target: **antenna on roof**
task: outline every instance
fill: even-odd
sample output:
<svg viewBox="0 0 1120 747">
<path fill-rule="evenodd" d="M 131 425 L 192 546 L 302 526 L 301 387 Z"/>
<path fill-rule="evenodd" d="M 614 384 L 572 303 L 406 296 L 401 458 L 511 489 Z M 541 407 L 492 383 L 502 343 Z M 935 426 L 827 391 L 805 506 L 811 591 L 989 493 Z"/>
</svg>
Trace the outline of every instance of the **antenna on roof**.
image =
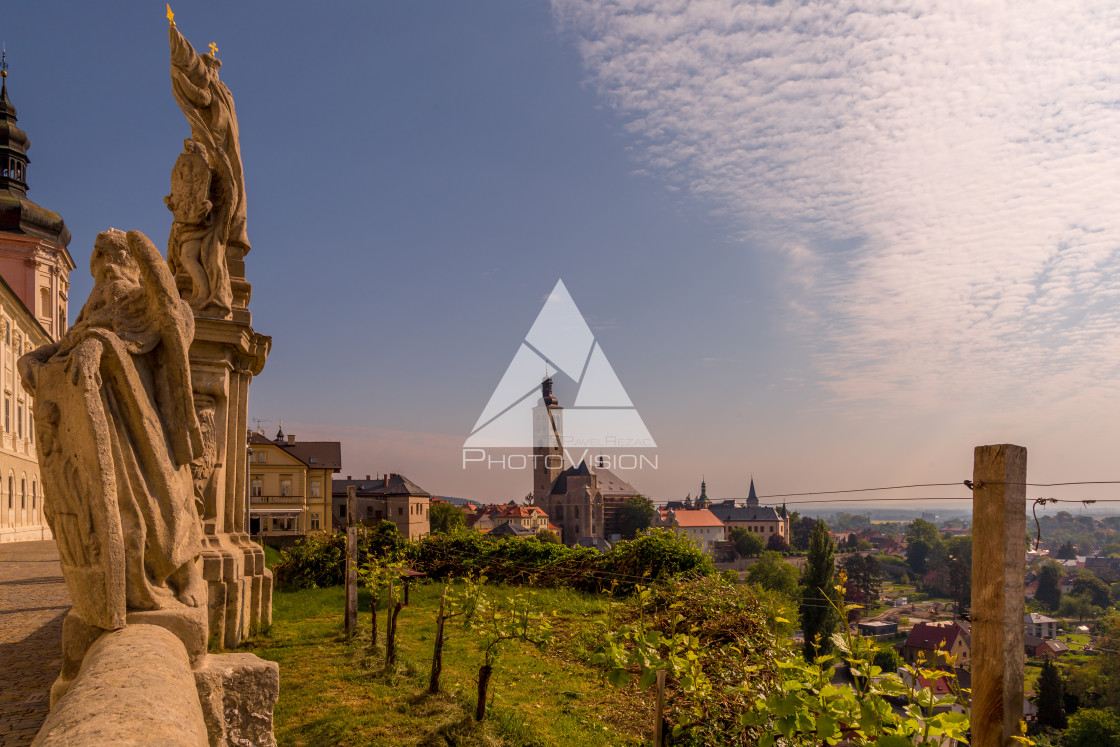
<svg viewBox="0 0 1120 747">
<path fill-rule="evenodd" d="M 256 426 L 256 430 L 260 430 L 262 424 L 270 423 L 274 421 L 257 418 L 252 419 Z"/>
</svg>

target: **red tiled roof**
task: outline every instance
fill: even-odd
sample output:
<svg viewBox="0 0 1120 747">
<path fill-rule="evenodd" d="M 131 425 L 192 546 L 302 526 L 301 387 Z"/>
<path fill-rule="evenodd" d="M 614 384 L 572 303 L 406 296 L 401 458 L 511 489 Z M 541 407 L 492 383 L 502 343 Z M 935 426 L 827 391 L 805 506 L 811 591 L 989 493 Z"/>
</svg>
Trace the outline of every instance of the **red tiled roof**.
<svg viewBox="0 0 1120 747">
<path fill-rule="evenodd" d="M 497 515 L 504 518 L 547 518 L 547 514 L 541 509 L 535 506 L 507 506 Z"/>
<path fill-rule="evenodd" d="M 675 520 L 678 526 L 683 527 L 721 527 L 725 525 L 708 509 L 695 509 L 693 510 L 683 510 L 675 512 Z"/>
<path fill-rule="evenodd" d="M 938 625 L 927 623 L 918 623 L 911 630 L 905 642 L 906 647 L 932 651 L 939 650 L 950 651 L 955 643 L 959 634 L 963 633 L 962 629 L 955 624 L 943 625 Z"/>
</svg>

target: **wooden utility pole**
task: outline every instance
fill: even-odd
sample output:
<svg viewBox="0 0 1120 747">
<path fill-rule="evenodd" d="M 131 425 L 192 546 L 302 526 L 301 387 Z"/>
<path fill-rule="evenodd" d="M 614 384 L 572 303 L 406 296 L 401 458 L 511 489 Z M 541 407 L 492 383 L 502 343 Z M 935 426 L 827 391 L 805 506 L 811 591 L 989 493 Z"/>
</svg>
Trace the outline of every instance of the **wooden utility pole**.
<svg viewBox="0 0 1120 747">
<path fill-rule="evenodd" d="M 347 638 L 355 632 L 357 624 L 357 537 L 355 520 L 356 514 L 356 486 L 350 485 L 347 488 L 347 522 L 345 572 L 346 579 L 345 616 L 345 630 Z"/>
<path fill-rule="evenodd" d="M 1026 519 L 1026 449 L 1021 446 L 1003 444 L 976 447 L 974 452 L 972 598 L 971 608 L 972 676 L 971 731 L 973 747 L 1007 747 L 1013 743 L 1010 737 L 1019 735 L 1019 724 L 1023 716 L 1024 638 L 1024 591 Z"/>
</svg>

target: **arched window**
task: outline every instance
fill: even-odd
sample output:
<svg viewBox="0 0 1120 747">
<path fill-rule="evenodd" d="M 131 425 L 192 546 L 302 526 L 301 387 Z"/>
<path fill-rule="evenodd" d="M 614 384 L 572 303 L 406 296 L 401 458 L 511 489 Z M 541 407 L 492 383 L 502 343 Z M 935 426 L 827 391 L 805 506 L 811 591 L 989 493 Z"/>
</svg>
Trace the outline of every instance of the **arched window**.
<svg viewBox="0 0 1120 747">
<path fill-rule="evenodd" d="M 21 477 L 21 508 L 26 508 L 26 479 Z"/>
<path fill-rule="evenodd" d="M 33 480 L 32 483 L 32 489 L 31 493 L 32 501 L 32 510 L 36 509 L 37 499 L 37 481 Z"/>
<path fill-rule="evenodd" d="M 11 508 L 13 500 L 14 492 L 14 480 L 13 476 L 9 475 L 8 482 L 9 508 Z"/>
</svg>

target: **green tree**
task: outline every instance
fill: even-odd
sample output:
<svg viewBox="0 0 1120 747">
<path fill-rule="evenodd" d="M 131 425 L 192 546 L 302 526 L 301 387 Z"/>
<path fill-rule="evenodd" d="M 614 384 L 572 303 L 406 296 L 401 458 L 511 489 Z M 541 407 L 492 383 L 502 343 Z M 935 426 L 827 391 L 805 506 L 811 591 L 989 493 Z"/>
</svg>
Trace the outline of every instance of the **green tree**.
<svg viewBox="0 0 1120 747">
<path fill-rule="evenodd" d="M 1057 558 L 1062 559 L 1073 559 L 1077 557 L 1076 549 L 1071 541 L 1066 540 L 1059 548 L 1057 552 Z"/>
<path fill-rule="evenodd" d="M 765 548 L 763 541 L 756 535 L 744 527 L 732 527 L 729 533 L 730 540 L 735 544 L 736 550 L 740 556 L 747 557 L 751 557 L 759 555 Z"/>
<path fill-rule="evenodd" d="M 952 538 L 945 543 L 949 590 L 952 598 L 956 604 L 958 613 L 963 613 L 970 607 L 971 599 L 972 557 L 972 535 L 966 535 Z"/>
<path fill-rule="evenodd" d="M 904 662 L 900 654 L 891 646 L 888 646 L 877 649 L 873 659 L 873 665 L 878 666 L 886 673 L 896 673 L 898 669 L 903 666 Z"/>
<path fill-rule="evenodd" d="M 1089 595 L 1072 593 L 1062 597 L 1059 607 L 1059 614 L 1067 619 L 1076 617 L 1079 621 L 1096 618 L 1103 612 L 1102 608 L 1095 605 Z"/>
<path fill-rule="evenodd" d="M 429 508 L 429 515 L 430 531 L 434 533 L 450 533 L 465 527 L 465 520 L 464 511 L 451 504 L 442 502 L 436 503 L 432 502 Z"/>
<path fill-rule="evenodd" d="M 540 542 L 547 544 L 560 544 L 560 540 L 556 533 L 548 529 L 542 529 L 537 532 L 536 537 Z"/>
<path fill-rule="evenodd" d="M 1043 661 L 1042 669 L 1035 688 L 1036 692 L 1035 702 L 1038 710 L 1036 720 L 1038 725 L 1060 730 L 1066 727 L 1067 721 L 1064 706 L 1064 685 L 1059 668 L 1048 658 Z"/>
<path fill-rule="evenodd" d="M 1103 608 L 1110 606 L 1111 596 L 1109 586 L 1089 571 L 1083 571 L 1071 582 L 1071 593 L 1088 597 L 1093 605 Z"/>
<path fill-rule="evenodd" d="M 817 520 L 809 541 L 808 558 L 803 579 L 804 590 L 799 615 L 804 636 L 803 655 L 807 662 L 813 662 L 816 656 L 831 653 L 833 645 L 831 637 L 841 621 L 837 609 L 842 603 L 841 595 L 835 587 L 835 545 L 824 522 Z"/>
<path fill-rule="evenodd" d="M 871 607 L 878 598 L 881 590 L 881 570 L 878 562 L 873 556 L 849 555 L 840 562 L 847 578 L 845 599 L 849 602 Z"/>
<path fill-rule="evenodd" d="M 1061 601 L 1061 595 L 1060 582 L 1062 574 L 1061 566 L 1054 562 L 1049 561 L 1044 563 L 1038 574 L 1038 586 L 1035 597 L 1039 602 L 1052 611 L 1057 610 Z"/>
<path fill-rule="evenodd" d="M 640 495 L 628 499 L 619 510 L 619 519 L 623 537 L 627 539 L 632 539 L 640 533 L 651 526 L 656 514 L 656 510 L 652 501 Z"/>
<path fill-rule="evenodd" d="M 788 550 L 789 546 L 787 542 L 783 536 L 777 533 L 769 535 L 766 545 L 767 550 L 779 552 L 784 552 Z"/>
<path fill-rule="evenodd" d="M 1063 734 L 1062 747 L 1120 747 L 1120 718 L 1110 711 L 1099 709 L 1081 709 L 1069 717 L 1069 725 Z"/>
<path fill-rule="evenodd" d="M 791 517 L 790 526 L 790 543 L 796 549 L 804 551 L 808 549 L 813 530 L 817 520 L 810 517 L 799 517 L 795 520 Z"/>
<path fill-rule="evenodd" d="M 939 564 L 940 556 L 943 552 L 943 544 L 935 524 L 922 519 L 916 519 L 906 526 L 904 534 L 907 545 L 907 563 L 916 575 L 923 576 L 933 567 Z"/>
<path fill-rule="evenodd" d="M 793 566 L 785 561 L 779 553 L 772 551 L 762 552 L 761 558 L 747 569 L 747 580 L 751 583 L 766 589 L 784 594 L 791 597 L 795 596 L 798 588 L 798 570 Z"/>
</svg>

